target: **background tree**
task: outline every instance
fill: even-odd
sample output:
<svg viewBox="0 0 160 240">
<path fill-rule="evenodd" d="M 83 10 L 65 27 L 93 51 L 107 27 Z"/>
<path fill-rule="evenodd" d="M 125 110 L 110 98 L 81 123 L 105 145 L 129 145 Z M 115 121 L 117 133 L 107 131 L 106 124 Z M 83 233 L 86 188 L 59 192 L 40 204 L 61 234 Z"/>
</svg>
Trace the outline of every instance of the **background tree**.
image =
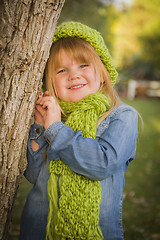
<svg viewBox="0 0 160 240">
<path fill-rule="evenodd" d="M 12 1 L 8 0 L 0 0 L 0 14 L 1 18 L 0 23 L 0 103 L 0 123 L 1 127 L 0 134 L 0 239 L 7 240 L 8 228 L 11 217 L 11 213 L 17 189 L 26 165 L 25 157 L 27 136 L 34 107 L 37 96 L 41 88 L 41 81 L 45 65 L 49 54 L 49 50 L 51 45 L 54 31 L 64 0 L 47 0 L 43 1 L 29 0 L 16 0 Z"/>
</svg>

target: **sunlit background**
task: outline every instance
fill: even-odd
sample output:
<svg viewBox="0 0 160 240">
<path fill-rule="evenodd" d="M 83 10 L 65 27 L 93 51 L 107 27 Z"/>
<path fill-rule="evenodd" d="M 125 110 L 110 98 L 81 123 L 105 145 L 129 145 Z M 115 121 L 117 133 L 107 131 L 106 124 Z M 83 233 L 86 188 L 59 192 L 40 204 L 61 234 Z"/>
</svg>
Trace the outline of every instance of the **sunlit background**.
<svg viewBox="0 0 160 240">
<path fill-rule="evenodd" d="M 117 90 L 123 101 L 135 107 L 143 119 L 144 125 L 139 120 L 139 132 L 136 159 L 131 163 L 129 168 L 126 173 L 126 183 L 124 193 L 124 201 L 123 214 L 124 232 L 126 240 L 160 240 L 160 146 L 160 0 L 66 0 L 66 1 L 60 16 L 58 24 L 64 21 L 72 20 L 81 22 L 97 29 L 102 34 L 112 56 L 116 67 L 119 73 L 119 82 L 117 85 Z M 21 213 L 26 197 L 31 186 L 24 178 L 19 190 L 14 210 L 13 221 L 9 239 L 14 240 L 18 239 L 20 218 Z"/>
</svg>

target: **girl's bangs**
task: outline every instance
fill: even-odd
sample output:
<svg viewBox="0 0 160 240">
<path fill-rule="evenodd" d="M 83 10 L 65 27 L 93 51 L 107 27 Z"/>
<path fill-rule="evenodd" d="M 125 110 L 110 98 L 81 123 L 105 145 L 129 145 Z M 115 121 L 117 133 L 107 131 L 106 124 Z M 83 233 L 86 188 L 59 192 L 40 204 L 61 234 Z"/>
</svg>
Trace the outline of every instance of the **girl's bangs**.
<svg viewBox="0 0 160 240">
<path fill-rule="evenodd" d="M 94 55 L 92 50 L 91 52 L 91 48 L 90 44 L 83 40 L 74 38 L 65 38 L 67 39 L 62 39 L 57 42 L 56 47 L 54 53 L 54 66 L 55 70 L 59 67 L 62 60 L 61 57 L 61 52 L 64 51 L 71 60 L 75 60 L 77 62 L 89 64 L 95 60 L 95 56 Z"/>
</svg>

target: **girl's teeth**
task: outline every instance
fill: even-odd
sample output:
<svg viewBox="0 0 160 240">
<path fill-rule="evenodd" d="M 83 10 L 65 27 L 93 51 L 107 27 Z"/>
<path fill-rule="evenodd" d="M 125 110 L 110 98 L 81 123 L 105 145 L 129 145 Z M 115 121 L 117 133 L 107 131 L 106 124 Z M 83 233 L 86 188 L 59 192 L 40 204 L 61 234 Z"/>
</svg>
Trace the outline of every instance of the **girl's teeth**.
<svg viewBox="0 0 160 240">
<path fill-rule="evenodd" d="M 70 88 L 72 89 L 79 88 L 83 86 L 84 85 L 78 85 L 76 86 Z"/>
</svg>

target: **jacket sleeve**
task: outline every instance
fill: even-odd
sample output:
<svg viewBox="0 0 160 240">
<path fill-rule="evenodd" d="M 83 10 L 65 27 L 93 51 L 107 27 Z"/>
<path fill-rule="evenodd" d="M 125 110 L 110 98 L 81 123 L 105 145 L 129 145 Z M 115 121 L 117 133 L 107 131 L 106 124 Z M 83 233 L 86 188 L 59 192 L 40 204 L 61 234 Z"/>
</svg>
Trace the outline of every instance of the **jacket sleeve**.
<svg viewBox="0 0 160 240">
<path fill-rule="evenodd" d="M 43 134 L 45 130 L 43 126 L 35 123 L 32 125 L 31 126 L 27 144 L 27 167 L 24 173 L 25 176 L 30 183 L 35 184 L 40 171 L 43 159 L 43 155 L 45 150 L 48 145 L 48 144 L 44 137 L 43 138 Z M 39 145 L 39 149 L 37 151 L 33 151 L 31 144 L 31 140 L 35 140 Z"/>
<path fill-rule="evenodd" d="M 81 131 L 75 132 L 69 127 L 65 126 L 62 122 L 57 122 L 53 124 L 45 131 L 44 135 L 49 144 L 49 147 L 47 153 L 48 158 L 51 159 L 57 160 L 61 159 L 64 163 L 68 165 L 71 170 L 87 177 L 94 180 L 102 180 L 110 176 L 115 173 L 115 171 L 123 165 L 126 164 L 134 158 L 135 154 L 137 134 L 138 117 L 136 112 L 133 108 L 129 107 L 125 107 L 120 111 L 116 110 L 113 112 L 111 114 L 108 126 L 100 136 L 95 139 L 86 138 L 82 136 Z M 59 126 L 59 130 L 57 132 L 56 127 Z M 53 134 L 55 130 L 56 134 Z"/>
</svg>

